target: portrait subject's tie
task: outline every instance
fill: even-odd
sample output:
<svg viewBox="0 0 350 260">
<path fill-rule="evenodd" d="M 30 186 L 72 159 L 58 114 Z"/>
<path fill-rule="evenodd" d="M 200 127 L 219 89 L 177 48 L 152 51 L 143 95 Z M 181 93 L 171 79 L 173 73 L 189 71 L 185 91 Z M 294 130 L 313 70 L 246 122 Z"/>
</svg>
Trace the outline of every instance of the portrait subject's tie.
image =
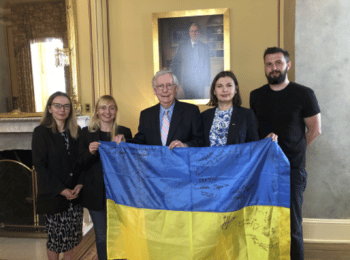
<svg viewBox="0 0 350 260">
<path fill-rule="evenodd" d="M 167 138 L 169 130 L 170 123 L 169 120 L 169 114 L 168 116 L 169 110 L 166 110 L 163 116 L 162 123 L 161 133 L 161 137 L 162 145 L 165 146 L 167 141 Z"/>
</svg>

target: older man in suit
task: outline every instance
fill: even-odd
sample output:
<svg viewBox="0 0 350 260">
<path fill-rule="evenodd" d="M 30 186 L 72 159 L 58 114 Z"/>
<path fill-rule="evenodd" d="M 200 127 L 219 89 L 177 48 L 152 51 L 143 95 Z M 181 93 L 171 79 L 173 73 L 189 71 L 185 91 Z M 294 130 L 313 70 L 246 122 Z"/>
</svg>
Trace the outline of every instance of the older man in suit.
<svg viewBox="0 0 350 260">
<path fill-rule="evenodd" d="M 127 142 L 151 145 L 159 145 L 168 146 L 171 150 L 175 147 L 196 147 L 203 146 L 203 133 L 200 114 L 198 107 L 194 105 L 177 101 L 175 98 L 178 86 L 178 81 L 175 75 L 170 70 L 161 70 L 156 73 L 152 80 L 153 90 L 159 101 L 159 104 L 146 109 L 141 112 L 139 124 L 138 132 L 133 139 L 128 139 Z M 119 135 L 114 139 L 118 144 L 125 139 L 123 135 Z"/>
<path fill-rule="evenodd" d="M 210 76 L 211 72 L 210 67 L 210 54 L 208 45 L 199 40 L 201 35 L 200 31 L 200 27 L 197 23 L 192 23 L 189 28 L 189 32 L 190 38 L 179 45 L 176 53 L 170 67 L 178 78 L 183 89 L 185 98 L 190 99 L 198 99 L 209 98 L 208 93 L 206 96 L 205 86 L 209 91 L 210 83 Z"/>
</svg>

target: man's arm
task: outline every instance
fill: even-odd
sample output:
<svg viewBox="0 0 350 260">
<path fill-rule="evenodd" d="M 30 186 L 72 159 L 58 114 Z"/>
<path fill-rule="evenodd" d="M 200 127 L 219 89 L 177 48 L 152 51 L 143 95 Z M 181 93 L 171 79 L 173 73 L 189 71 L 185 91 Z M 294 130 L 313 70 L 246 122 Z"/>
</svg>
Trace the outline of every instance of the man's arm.
<svg viewBox="0 0 350 260">
<path fill-rule="evenodd" d="M 170 70 L 175 74 L 179 81 L 180 79 L 181 81 L 181 66 L 183 62 L 183 57 L 184 53 L 182 43 L 180 43 L 177 49 L 172 61 L 170 65 Z"/>
<path fill-rule="evenodd" d="M 308 146 L 315 140 L 317 136 L 321 134 L 321 114 L 319 113 L 315 115 L 310 117 L 304 118 L 304 121 L 306 125 L 307 129 L 306 137 L 307 145 Z"/>
</svg>

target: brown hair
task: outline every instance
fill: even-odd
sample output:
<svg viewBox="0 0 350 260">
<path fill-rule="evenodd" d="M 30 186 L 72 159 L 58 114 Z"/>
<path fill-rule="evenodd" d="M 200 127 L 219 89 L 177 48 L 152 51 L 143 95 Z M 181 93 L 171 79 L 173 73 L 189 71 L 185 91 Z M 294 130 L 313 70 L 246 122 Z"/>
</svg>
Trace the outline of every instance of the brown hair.
<svg viewBox="0 0 350 260">
<path fill-rule="evenodd" d="M 51 129 L 53 133 L 57 133 L 57 125 L 55 120 L 52 116 L 52 114 L 48 111 L 51 106 L 54 99 L 59 96 L 65 97 L 69 100 L 70 104 L 70 112 L 65 122 L 64 128 L 69 130 L 71 137 L 75 139 L 78 137 L 78 128 L 77 121 L 74 109 L 73 108 L 71 98 L 65 93 L 58 91 L 51 95 L 48 100 L 46 104 L 44 112 L 40 122 L 40 125 L 44 125 L 46 127 Z"/>
<path fill-rule="evenodd" d="M 215 87 L 216 83 L 220 78 L 225 77 L 230 77 L 234 81 L 235 87 L 236 92 L 233 98 L 232 102 L 234 106 L 241 106 L 242 102 L 239 90 L 239 87 L 237 79 L 233 73 L 234 72 L 228 71 L 222 71 L 216 75 L 211 85 L 210 92 L 210 100 L 207 105 L 210 106 L 217 106 L 218 104 L 218 100 L 216 96 L 215 94 L 214 96 Z"/>
</svg>

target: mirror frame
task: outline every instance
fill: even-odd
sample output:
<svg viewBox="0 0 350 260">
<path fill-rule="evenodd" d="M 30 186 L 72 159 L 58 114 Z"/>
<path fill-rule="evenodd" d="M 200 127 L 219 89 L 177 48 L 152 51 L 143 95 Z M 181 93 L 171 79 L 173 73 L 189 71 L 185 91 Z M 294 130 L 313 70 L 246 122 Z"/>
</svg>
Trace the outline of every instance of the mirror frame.
<svg viewBox="0 0 350 260">
<path fill-rule="evenodd" d="M 79 70 L 78 57 L 78 49 L 77 28 L 76 9 L 76 5 L 75 0 L 65 0 L 65 4 L 67 27 L 67 33 L 69 53 L 70 64 L 69 68 L 70 78 L 70 82 L 71 88 L 70 93 L 66 93 L 71 97 L 73 107 L 74 107 L 77 115 L 81 114 L 80 96 L 79 89 L 78 74 Z M 41 117 L 43 114 L 43 112 L 27 112 L 13 111 L 6 113 L 0 113 L 0 118 L 16 118 L 37 117 Z"/>
</svg>

